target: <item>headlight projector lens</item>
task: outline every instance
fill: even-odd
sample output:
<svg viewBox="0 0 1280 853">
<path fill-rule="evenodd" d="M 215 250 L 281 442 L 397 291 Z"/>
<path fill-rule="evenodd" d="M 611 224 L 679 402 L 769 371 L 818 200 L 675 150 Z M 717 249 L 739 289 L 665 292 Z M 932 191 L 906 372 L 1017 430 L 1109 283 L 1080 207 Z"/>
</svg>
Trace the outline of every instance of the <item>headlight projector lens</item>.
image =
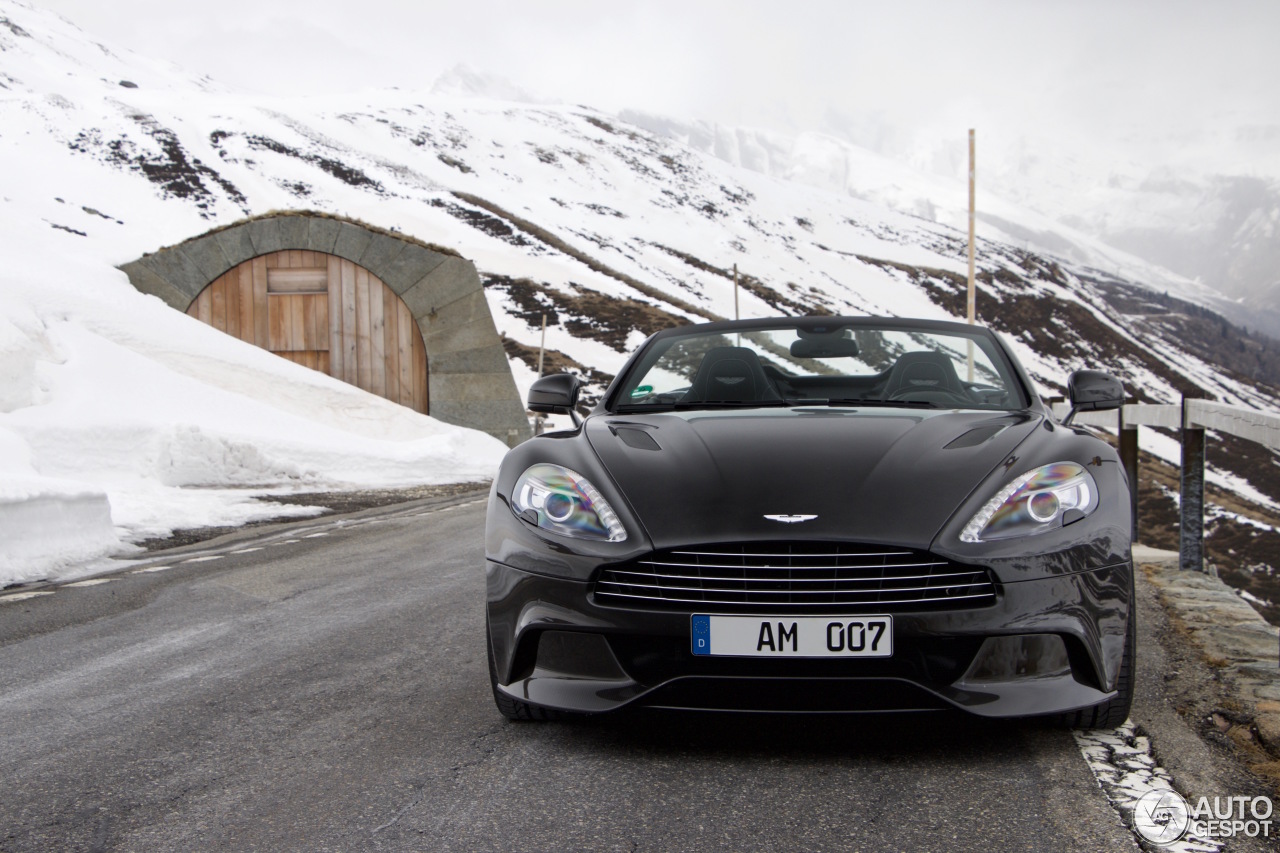
<svg viewBox="0 0 1280 853">
<path fill-rule="evenodd" d="M 567 521 L 572 516 L 574 509 L 574 499 L 562 494 L 556 493 L 547 496 L 544 505 L 545 514 L 553 521 L 560 523 Z"/>
<path fill-rule="evenodd" d="M 1027 500 L 1027 511 L 1038 522 L 1046 523 L 1050 521 L 1057 515 L 1060 503 L 1057 497 L 1051 491 L 1042 491 L 1030 495 Z"/>
</svg>

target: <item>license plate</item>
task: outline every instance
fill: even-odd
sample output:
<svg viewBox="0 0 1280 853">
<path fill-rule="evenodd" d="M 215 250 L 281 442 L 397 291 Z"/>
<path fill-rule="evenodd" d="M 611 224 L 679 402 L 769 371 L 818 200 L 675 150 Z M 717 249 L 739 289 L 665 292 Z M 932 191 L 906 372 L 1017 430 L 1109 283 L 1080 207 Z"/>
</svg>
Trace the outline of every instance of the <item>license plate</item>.
<svg viewBox="0 0 1280 853">
<path fill-rule="evenodd" d="M 696 614 L 691 617 L 692 654 L 719 656 L 826 658 L 871 657 L 891 657 L 893 652 L 892 617 L 888 615 L 850 616 L 753 616 Z"/>
</svg>

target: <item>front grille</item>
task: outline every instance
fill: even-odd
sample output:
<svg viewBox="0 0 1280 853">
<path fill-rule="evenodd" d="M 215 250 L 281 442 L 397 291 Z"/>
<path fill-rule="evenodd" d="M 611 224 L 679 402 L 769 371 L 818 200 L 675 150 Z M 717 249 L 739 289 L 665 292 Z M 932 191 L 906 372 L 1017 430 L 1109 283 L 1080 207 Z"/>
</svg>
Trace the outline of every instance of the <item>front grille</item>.
<svg viewBox="0 0 1280 853">
<path fill-rule="evenodd" d="M 623 564 L 603 567 L 594 583 L 594 596 L 600 604 L 678 610 L 730 611 L 741 608 L 800 611 L 832 609 L 869 612 L 973 608 L 990 605 L 996 601 L 996 586 L 988 569 L 955 563 L 924 552 L 884 546 L 821 542 L 787 542 L 697 546 L 660 551 Z"/>
</svg>

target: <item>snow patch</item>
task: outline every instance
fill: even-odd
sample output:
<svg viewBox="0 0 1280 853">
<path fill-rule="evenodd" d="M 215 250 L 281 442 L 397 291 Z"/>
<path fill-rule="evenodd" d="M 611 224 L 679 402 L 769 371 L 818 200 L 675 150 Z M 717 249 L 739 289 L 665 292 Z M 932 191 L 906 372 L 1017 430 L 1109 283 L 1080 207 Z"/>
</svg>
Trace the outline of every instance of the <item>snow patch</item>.
<svg viewBox="0 0 1280 853">
<path fill-rule="evenodd" d="M 1128 721 L 1113 731 L 1098 730 L 1073 732 L 1079 747 L 1109 801 L 1130 828 L 1134 827 L 1134 808 L 1140 798 L 1151 791 L 1175 791 L 1170 774 L 1157 764 L 1151 753 L 1149 738 L 1137 733 L 1132 722 Z M 1158 848 L 1176 853 L 1216 853 L 1224 847 L 1220 841 L 1189 834 L 1181 839 Z"/>
<path fill-rule="evenodd" d="M 176 425 L 160 447 L 157 460 L 157 474 L 161 483 L 171 486 L 203 486 L 233 483 L 248 485 L 318 479 L 315 469 L 306 470 L 288 461 L 273 459 L 252 442 L 208 433 L 198 425 Z"/>
</svg>

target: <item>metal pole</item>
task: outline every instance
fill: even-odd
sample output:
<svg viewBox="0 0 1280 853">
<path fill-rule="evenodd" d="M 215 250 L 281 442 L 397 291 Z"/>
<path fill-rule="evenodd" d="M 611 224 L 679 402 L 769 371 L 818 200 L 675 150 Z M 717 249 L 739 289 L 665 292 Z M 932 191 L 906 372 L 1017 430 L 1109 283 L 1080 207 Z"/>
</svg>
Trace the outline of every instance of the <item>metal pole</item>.
<svg viewBox="0 0 1280 853">
<path fill-rule="evenodd" d="M 733 268 L 734 278 L 734 319 L 739 321 L 739 277 L 737 264 L 735 263 Z"/>
<path fill-rule="evenodd" d="M 542 379 L 544 366 L 546 322 L 546 314 L 543 312 L 541 326 L 542 326 L 540 347 L 538 360 L 537 377 Z M 545 425 L 545 416 L 539 413 L 535 418 L 533 431 L 535 435 L 539 435 L 543 434 Z"/>
<path fill-rule="evenodd" d="M 733 268 L 734 278 L 734 317 L 735 321 L 740 320 L 739 309 L 739 277 L 737 264 L 735 263 Z M 737 333 L 736 337 L 735 346 L 741 346 L 741 333 Z"/>
<path fill-rule="evenodd" d="M 1187 413 L 1187 395 L 1182 400 L 1180 511 L 1180 568 L 1184 570 L 1204 571 L 1204 471 L 1205 453 L 1204 432 L 1203 428 L 1190 428 Z"/>
<path fill-rule="evenodd" d="M 538 378 L 542 377 L 543 373 L 545 346 L 546 318 L 546 314 L 542 313 L 542 319 L 541 340 L 539 353 L 537 373 Z"/>
<path fill-rule="evenodd" d="M 1139 456 L 1138 425 L 1125 423 L 1124 409 L 1122 405 L 1119 416 L 1119 449 L 1123 468 L 1129 483 L 1130 493 L 1131 525 L 1131 542 L 1137 542 L 1139 534 L 1139 519 L 1138 508 L 1139 486 Z"/>
<path fill-rule="evenodd" d="M 975 281 L 975 183 L 976 167 L 975 144 L 975 130 L 970 128 L 968 137 L 969 147 L 969 169 L 968 173 L 969 189 L 968 232 L 968 271 L 967 316 L 968 324 L 974 324 L 976 317 Z M 974 356 L 973 345 L 970 340 L 968 347 L 968 381 L 972 383 L 974 379 Z"/>
</svg>

